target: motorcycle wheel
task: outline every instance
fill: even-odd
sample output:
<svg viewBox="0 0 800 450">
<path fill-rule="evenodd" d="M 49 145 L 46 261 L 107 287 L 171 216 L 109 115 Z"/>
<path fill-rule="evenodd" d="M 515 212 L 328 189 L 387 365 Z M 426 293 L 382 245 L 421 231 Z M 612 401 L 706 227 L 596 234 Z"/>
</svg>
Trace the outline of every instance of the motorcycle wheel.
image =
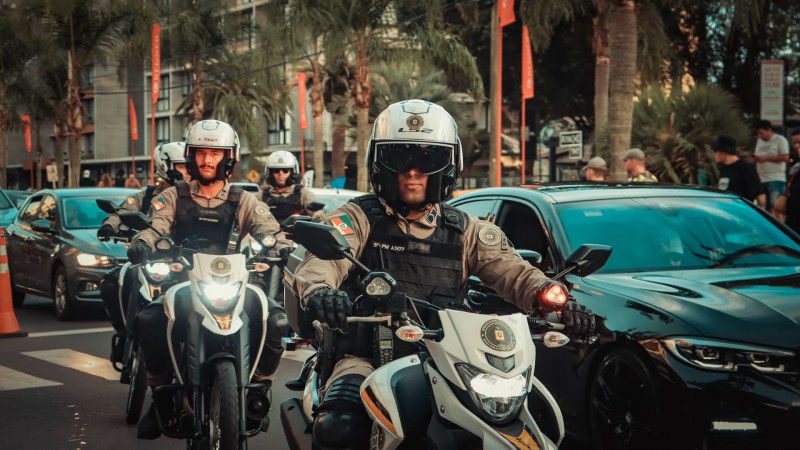
<svg viewBox="0 0 800 450">
<path fill-rule="evenodd" d="M 147 387 L 146 371 L 142 363 L 141 357 L 137 349 L 133 352 L 131 364 L 131 379 L 127 401 L 125 417 L 126 423 L 131 424 L 135 424 L 139 421 L 143 407 L 148 386 Z"/>
<path fill-rule="evenodd" d="M 217 362 L 214 367 L 214 377 L 209 408 L 209 421 L 210 447 L 221 450 L 234 450 L 239 448 L 239 400 L 235 369 L 231 361 L 222 360 Z"/>
</svg>

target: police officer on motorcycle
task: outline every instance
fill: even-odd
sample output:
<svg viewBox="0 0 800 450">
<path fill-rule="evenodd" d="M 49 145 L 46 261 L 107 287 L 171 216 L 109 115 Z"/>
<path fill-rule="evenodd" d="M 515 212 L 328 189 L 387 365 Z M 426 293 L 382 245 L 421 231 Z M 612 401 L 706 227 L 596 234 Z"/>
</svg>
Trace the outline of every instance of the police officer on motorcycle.
<svg viewBox="0 0 800 450">
<path fill-rule="evenodd" d="M 173 142 L 158 145 L 156 149 L 155 166 L 155 174 L 161 181 L 154 186 L 147 186 L 139 192 L 128 197 L 124 203 L 118 208 L 118 212 L 125 213 L 148 212 L 153 198 L 180 181 L 188 181 L 189 177 L 185 162 L 185 142 Z M 104 305 L 115 332 L 112 338 L 112 350 L 110 359 L 113 364 L 122 363 L 126 337 L 125 323 L 122 315 L 125 310 L 127 315 L 128 294 L 122 293 L 122 306 L 120 302 L 119 279 L 121 267 L 115 267 L 106 274 L 102 280 L 100 290 Z M 97 232 L 98 240 L 107 241 L 113 236 L 119 234 L 121 221 L 118 214 L 109 214 Z M 135 278 L 129 270 L 126 282 L 126 292 L 130 292 L 131 281 Z M 130 313 L 135 315 L 135 310 Z"/>
<path fill-rule="evenodd" d="M 307 188 L 300 184 L 300 174 L 298 161 L 294 155 L 287 151 L 277 151 L 269 154 L 265 167 L 265 172 L 267 184 L 262 193 L 262 199 L 270 208 L 271 212 L 279 223 L 284 221 L 288 217 L 296 214 L 314 217 L 323 215 L 321 211 L 309 209 L 309 204 L 315 200 L 316 196 Z"/>
<path fill-rule="evenodd" d="M 279 231 L 279 225 L 270 213 L 268 207 L 255 196 L 237 186 L 231 186 L 227 181 L 239 159 L 239 139 L 233 128 L 226 123 L 214 119 L 197 122 L 189 131 L 186 139 L 185 158 L 192 181 L 179 184 L 153 198 L 151 211 L 152 221 L 151 228 L 141 231 L 136 235 L 128 252 L 129 259 L 135 263 L 146 261 L 152 252 L 155 241 L 162 236 L 171 236 L 176 243 L 187 242 L 186 246 L 207 253 L 225 254 L 239 251 L 241 238 L 248 234 L 259 240 L 264 236 Z M 171 368 L 166 333 L 167 318 L 159 300 L 145 307 L 137 318 L 137 338 L 145 360 L 149 386 L 156 387 L 169 382 Z M 282 354 L 281 337 L 285 335 L 289 327 L 285 312 L 281 306 L 269 299 L 268 330 L 262 356 L 253 381 L 263 383 L 269 388 Z M 161 433 L 155 413 L 155 407 L 153 403 L 140 421 L 136 437 L 155 440 Z M 259 317 L 258 302 L 248 300 L 244 306 L 249 317 Z M 256 335 L 260 339 L 262 331 L 256 321 L 251 321 L 251 341 Z"/>
<path fill-rule="evenodd" d="M 461 305 L 468 276 L 475 275 L 504 298 L 530 313 L 539 312 L 535 303 L 539 290 L 559 285 L 520 257 L 502 231 L 490 222 L 479 220 L 443 202 L 451 193 L 462 166 L 462 151 L 455 121 L 441 106 L 421 100 L 407 100 L 391 105 L 376 118 L 367 154 L 367 169 L 374 193 L 356 198 L 325 215 L 322 221 L 336 227 L 348 242 L 355 257 L 370 269 L 389 271 L 399 284 L 398 289 L 412 297 L 427 300 L 440 307 Z M 358 325 L 348 326 L 347 317 L 356 313 L 352 299 L 358 294 L 355 268 L 349 260 L 321 260 L 308 252 L 295 273 L 295 289 L 305 306 L 307 315 L 341 331 L 337 337 L 333 358 L 336 362 L 325 382 L 324 396 L 316 412 L 312 437 L 318 449 L 366 448 L 371 427 L 359 393 L 361 383 L 373 370 L 371 340 Z M 592 332 L 594 318 L 586 308 L 570 305 L 566 310 L 572 334 Z"/>
</svg>

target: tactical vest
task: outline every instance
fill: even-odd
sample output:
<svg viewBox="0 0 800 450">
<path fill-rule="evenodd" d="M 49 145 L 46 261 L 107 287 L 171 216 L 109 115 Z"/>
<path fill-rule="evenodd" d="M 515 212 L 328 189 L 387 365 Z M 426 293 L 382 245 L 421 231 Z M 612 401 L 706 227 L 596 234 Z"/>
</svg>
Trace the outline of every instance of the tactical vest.
<svg viewBox="0 0 800 450">
<path fill-rule="evenodd" d="M 280 195 L 274 197 L 270 195 L 269 189 L 265 189 L 262 194 L 263 200 L 270 208 L 271 213 L 279 223 L 283 222 L 288 217 L 295 214 L 301 214 L 304 208 L 301 199 L 301 192 L 304 186 L 300 184 L 296 184 L 291 194 L 285 197 Z"/>
<path fill-rule="evenodd" d="M 227 201 L 214 208 L 203 207 L 192 199 L 189 183 L 176 183 L 176 188 L 178 195 L 176 208 L 175 239 L 177 243 L 188 240 L 188 247 L 208 253 L 215 254 L 226 254 L 238 251 L 238 237 L 239 233 L 238 212 L 240 199 L 243 191 L 240 186 L 230 186 L 228 193 Z M 203 242 L 198 242 L 201 238 Z"/>
<path fill-rule="evenodd" d="M 154 196 L 155 186 L 148 185 L 145 189 L 145 192 L 143 198 L 142 197 L 141 212 L 146 214 L 148 213 L 151 205 L 153 196 Z"/>
<path fill-rule="evenodd" d="M 378 199 L 373 193 L 349 200 L 362 208 L 370 224 L 370 233 L 359 260 L 372 270 L 384 270 L 396 279 L 401 290 L 411 297 L 430 301 L 436 305 L 443 307 L 452 302 L 459 302 L 462 296 L 463 262 L 463 235 L 466 224 L 466 214 L 446 204 L 441 204 L 441 217 L 437 217 L 437 225 L 433 234 L 425 240 L 417 238 L 400 230 L 394 217 L 388 215 Z"/>
</svg>

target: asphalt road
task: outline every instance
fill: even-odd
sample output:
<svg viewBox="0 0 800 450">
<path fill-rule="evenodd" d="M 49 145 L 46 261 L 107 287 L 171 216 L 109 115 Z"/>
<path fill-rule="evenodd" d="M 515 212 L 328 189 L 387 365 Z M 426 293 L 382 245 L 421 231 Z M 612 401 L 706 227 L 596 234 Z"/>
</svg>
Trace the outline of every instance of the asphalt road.
<svg viewBox="0 0 800 450">
<path fill-rule="evenodd" d="M 128 386 L 119 383 L 118 376 L 108 360 L 112 330 L 101 308 L 86 312 L 84 319 L 68 322 L 55 320 L 50 299 L 28 296 L 23 306 L 14 311 L 21 328 L 29 336 L 0 339 L 0 450 L 49 449 L 185 449 L 185 441 L 162 437 L 152 442 L 136 439 L 136 426 L 124 423 L 124 410 Z M 279 404 L 295 394 L 284 387 L 285 381 L 296 376 L 307 350 L 286 352 L 274 383 L 270 430 L 248 440 L 250 448 L 288 449 L 279 420 Z"/>
</svg>

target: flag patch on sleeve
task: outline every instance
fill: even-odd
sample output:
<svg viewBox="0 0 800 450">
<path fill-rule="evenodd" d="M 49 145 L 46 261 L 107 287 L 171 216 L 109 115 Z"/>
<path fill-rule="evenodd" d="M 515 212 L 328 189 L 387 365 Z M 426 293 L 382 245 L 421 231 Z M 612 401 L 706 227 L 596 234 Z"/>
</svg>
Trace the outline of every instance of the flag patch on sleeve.
<svg viewBox="0 0 800 450">
<path fill-rule="evenodd" d="M 160 210 L 166 207 L 163 197 L 160 197 L 152 201 L 152 207 L 156 210 Z"/>
<path fill-rule="evenodd" d="M 133 196 L 128 196 L 127 199 L 127 203 L 131 205 L 133 205 L 137 204 L 136 198 Z"/>
<path fill-rule="evenodd" d="M 352 223 L 348 215 L 344 214 L 331 218 L 331 224 L 343 235 L 351 235 L 355 233 Z"/>
</svg>

